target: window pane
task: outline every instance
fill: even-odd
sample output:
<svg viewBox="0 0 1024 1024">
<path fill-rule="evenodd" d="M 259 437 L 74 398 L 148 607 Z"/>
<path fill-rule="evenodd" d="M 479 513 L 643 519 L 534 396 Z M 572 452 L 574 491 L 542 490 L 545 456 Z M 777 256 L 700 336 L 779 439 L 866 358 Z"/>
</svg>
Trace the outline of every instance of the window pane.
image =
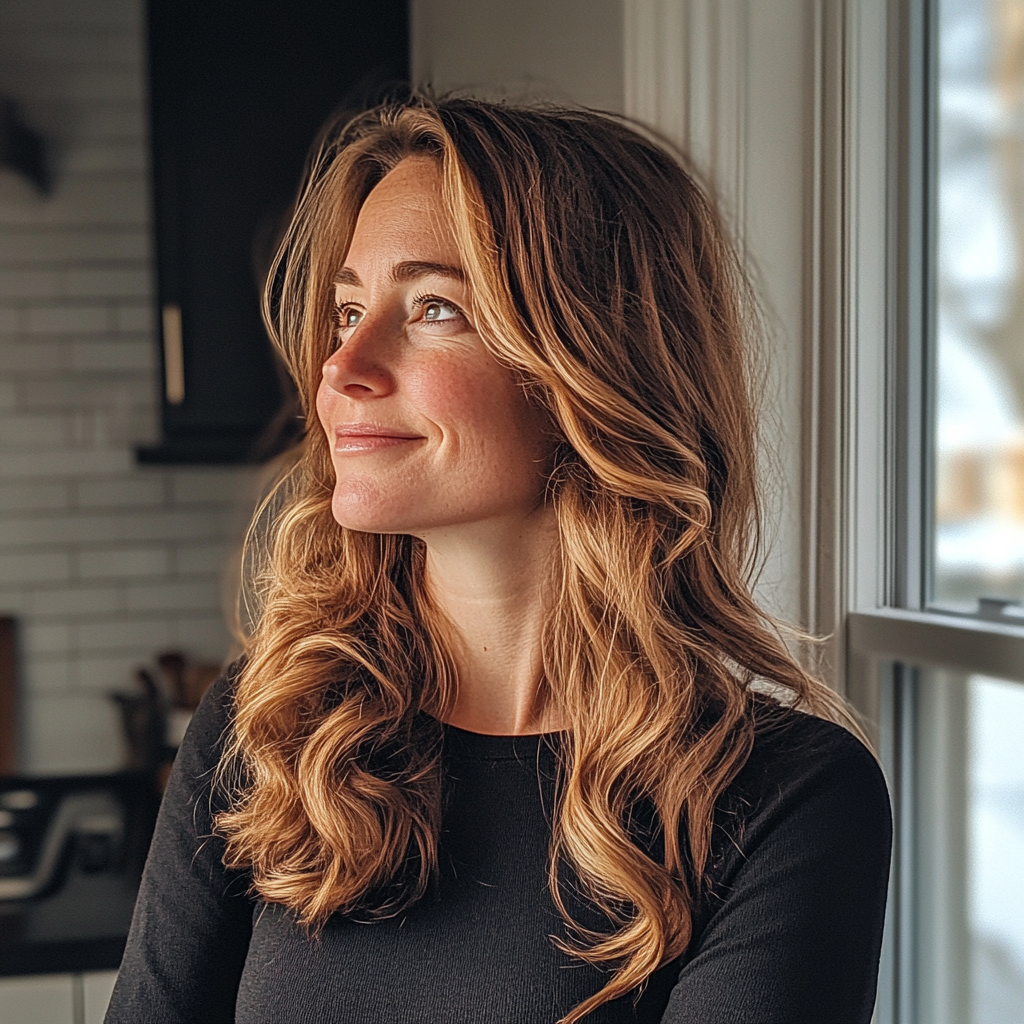
<svg viewBox="0 0 1024 1024">
<path fill-rule="evenodd" d="M 934 600 L 975 606 L 978 596 L 1024 598 L 1024 0 L 939 0 L 938 177 L 936 283 L 937 392 L 935 405 L 936 479 L 934 546 Z"/>
<path fill-rule="evenodd" d="M 978 676 L 966 677 L 939 671 L 922 672 L 918 695 L 917 738 L 917 932 L 918 1020 L 939 1024 L 1024 1024 L 1024 721 L 1024 684 Z"/>
</svg>

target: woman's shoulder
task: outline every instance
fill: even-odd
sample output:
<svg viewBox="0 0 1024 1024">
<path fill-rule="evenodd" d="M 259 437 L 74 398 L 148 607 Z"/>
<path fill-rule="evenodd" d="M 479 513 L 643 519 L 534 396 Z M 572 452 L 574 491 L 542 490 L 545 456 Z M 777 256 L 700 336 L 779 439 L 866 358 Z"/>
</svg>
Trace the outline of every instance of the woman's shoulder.
<svg viewBox="0 0 1024 1024">
<path fill-rule="evenodd" d="M 748 785 L 758 778 L 771 780 L 771 784 L 786 783 L 793 784 L 802 779 L 819 778 L 841 769 L 843 774 L 853 773 L 860 782 L 871 782 L 886 787 L 876 756 L 856 735 L 843 725 L 789 706 L 770 696 L 758 693 L 753 697 L 752 714 L 754 726 L 754 741 L 750 755 L 740 776 Z"/>
<path fill-rule="evenodd" d="M 891 842 L 892 817 L 888 789 L 878 760 L 859 738 L 841 725 L 783 705 L 768 697 L 756 696 L 753 708 L 755 735 L 749 758 L 716 805 L 711 872 L 717 881 L 723 881 L 765 843 L 784 835 L 787 843 L 815 844 L 828 834 L 853 832 L 886 856 Z"/>
</svg>

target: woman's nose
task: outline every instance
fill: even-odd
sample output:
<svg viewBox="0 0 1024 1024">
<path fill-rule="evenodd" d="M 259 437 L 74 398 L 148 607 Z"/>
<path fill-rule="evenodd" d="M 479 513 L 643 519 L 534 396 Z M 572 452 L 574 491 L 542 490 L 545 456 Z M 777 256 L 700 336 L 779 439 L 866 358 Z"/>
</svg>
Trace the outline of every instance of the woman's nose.
<svg viewBox="0 0 1024 1024">
<path fill-rule="evenodd" d="M 364 316 L 363 320 L 350 331 L 345 338 L 339 340 L 334 351 L 323 365 L 323 378 L 329 387 L 340 394 L 372 393 L 385 393 L 393 388 L 393 375 L 389 364 L 392 352 L 392 339 L 388 337 L 387 325 Z"/>
</svg>

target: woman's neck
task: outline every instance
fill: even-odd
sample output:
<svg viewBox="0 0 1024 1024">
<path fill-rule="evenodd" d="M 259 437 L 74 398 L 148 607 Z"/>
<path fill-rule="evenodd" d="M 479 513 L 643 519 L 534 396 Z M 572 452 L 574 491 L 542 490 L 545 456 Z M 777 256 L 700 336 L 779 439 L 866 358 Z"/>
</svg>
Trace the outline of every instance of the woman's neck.
<svg viewBox="0 0 1024 1024">
<path fill-rule="evenodd" d="M 426 575 L 431 597 L 455 627 L 457 634 L 454 655 L 459 678 L 455 704 L 445 720 L 468 731 L 497 735 L 511 735 L 555 731 L 562 727 L 561 718 L 545 699 L 542 680 L 541 632 L 552 601 L 552 569 L 557 563 L 558 532 L 553 509 L 546 506 L 517 521 L 470 525 L 465 531 L 447 530 L 442 538 L 426 537 L 427 549 Z"/>
</svg>

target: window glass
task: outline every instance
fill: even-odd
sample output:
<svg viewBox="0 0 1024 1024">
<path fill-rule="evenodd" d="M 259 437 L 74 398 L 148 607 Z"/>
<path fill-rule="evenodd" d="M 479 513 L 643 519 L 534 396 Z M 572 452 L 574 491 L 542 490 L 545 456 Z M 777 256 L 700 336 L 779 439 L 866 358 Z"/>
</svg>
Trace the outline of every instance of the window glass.
<svg viewBox="0 0 1024 1024">
<path fill-rule="evenodd" d="M 1024 0 L 940 0 L 938 31 L 937 249 L 935 262 L 937 355 L 935 408 L 934 601 L 975 608 L 981 596 L 1024 599 Z"/>
<path fill-rule="evenodd" d="M 922 673 L 918 700 L 917 813 L 918 880 L 917 947 L 919 1003 L 917 1019 L 938 1024 L 1024 1024 L 1024 742 L 1024 684 L 975 675 L 969 677 L 931 670 Z"/>
</svg>

